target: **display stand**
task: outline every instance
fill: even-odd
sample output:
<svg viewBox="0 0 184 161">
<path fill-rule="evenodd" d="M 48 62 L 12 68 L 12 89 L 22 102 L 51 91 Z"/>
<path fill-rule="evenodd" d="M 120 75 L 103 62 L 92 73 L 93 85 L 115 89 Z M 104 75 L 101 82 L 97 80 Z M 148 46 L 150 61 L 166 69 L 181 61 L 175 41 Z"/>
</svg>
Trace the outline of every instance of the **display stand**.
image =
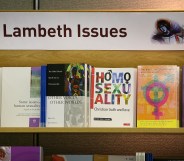
<svg viewBox="0 0 184 161">
<path fill-rule="evenodd" d="M 98 154 L 121 155 L 135 155 L 136 152 L 152 152 L 154 157 L 158 159 L 184 159 L 184 128 L 167 128 L 163 129 L 157 128 L 156 129 L 152 128 L 0 128 L 0 144 L 6 146 L 42 146 L 44 153 L 44 161 L 51 161 L 51 154 Z M 7 67 L 11 66 L 15 67 L 38 66 L 51 63 L 87 63 L 97 67 L 136 67 L 139 65 L 177 65 L 181 67 L 184 65 L 184 50 L 174 50 L 170 51 L 160 50 L 147 51 L 143 50 L 135 50 L 130 50 L 57 50 L 0 50 L 0 67 Z M 35 9 L 39 8 L 36 0 Z M 180 108 L 181 106 L 181 100 L 180 102 Z"/>
<path fill-rule="evenodd" d="M 135 152 L 140 151 L 145 151 L 152 152 L 155 158 L 184 158 L 184 128 L 174 129 L 142 129 L 132 128 L 128 129 L 114 128 L 0 128 L 0 139 L 1 145 L 38 145 L 43 146 L 45 158 L 45 161 L 49 161 L 52 154 L 62 153 L 65 154 L 112 154 L 135 155 Z M 63 51 L 17 50 L 10 51 L 10 50 L 5 51 L 1 50 L 0 53 L 0 66 L 38 66 L 43 64 L 52 63 L 84 62 L 99 67 L 137 67 L 137 65 L 156 64 L 175 64 L 181 67 L 184 63 L 184 51 Z"/>
</svg>

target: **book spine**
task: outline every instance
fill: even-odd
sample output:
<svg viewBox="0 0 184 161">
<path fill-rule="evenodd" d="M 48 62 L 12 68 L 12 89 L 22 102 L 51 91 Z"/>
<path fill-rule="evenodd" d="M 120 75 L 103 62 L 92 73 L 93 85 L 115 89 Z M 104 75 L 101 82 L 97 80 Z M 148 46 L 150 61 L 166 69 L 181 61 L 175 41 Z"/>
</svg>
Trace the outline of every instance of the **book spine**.
<svg viewBox="0 0 184 161">
<path fill-rule="evenodd" d="M 95 69 L 93 66 L 91 69 L 91 89 L 90 102 L 90 109 L 93 109 L 94 105 L 93 103 L 94 99 L 94 76 L 95 78 L 94 73 L 95 73 Z"/>
<path fill-rule="evenodd" d="M 140 152 L 136 152 L 136 161 L 141 161 L 140 158 Z"/>
<path fill-rule="evenodd" d="M 141 152 L 141 161 L 146 161 L 145 153 L 146 154 L 145 152 Z"/>
<path fill-rule="evenodd" d="M 45 127 L 46 125 L 46 82 L 47 76 L 46 71 L 47 73 L 47 68 L 44 64 L 42 67 L 41 65 L 41 100 L 40 115 L 40 123 L 41 127 Z"/>
<path fill-rule="evenodd" d="M 90 120 L 91 116 L 90 104 L 91 92 L 91 71 L 92 67 L 93 66 L 89 65 L 88 74 L 88 128 L 91 124 L 91 118 Z"/>
<path fill-rule="evenodd" d="M 146 152 L 145 155 L 145 161 L 153 161 L 153 156 L 151 152 Z"/>
<path fill-rule="evenodd" d="M 85 86 L 84 91 L 85 89 L 85 115 L 84 113 L 85 117 L 85 122 L 84 126 L 87 127 L 88 125 L 88 113 L 89 115 L 88 108 L 89 110 L 88 105 L 88 73 L 87 75 L 88 69 L 88 65 L 86 64 L 84 64 L 84 68 L 85 76 L 84 75 L 85 83 L 84 81 Z"/>
</svg>

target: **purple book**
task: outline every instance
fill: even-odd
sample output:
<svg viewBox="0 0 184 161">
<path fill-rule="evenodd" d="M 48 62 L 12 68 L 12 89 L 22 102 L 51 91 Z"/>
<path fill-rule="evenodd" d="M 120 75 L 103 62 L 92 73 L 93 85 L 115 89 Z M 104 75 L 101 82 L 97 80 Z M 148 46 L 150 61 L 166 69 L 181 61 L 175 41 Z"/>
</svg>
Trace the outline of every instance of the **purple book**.
<svg viewBox="0 0 184 161">
<path fill-rule="evenodd" d="M 41 147 L 31 146 L 0 146 L 0 161 L 41 161 L 43 160 L 42 154 L 43 156 L 42 152 L 42 148 Z"/>
</svg>

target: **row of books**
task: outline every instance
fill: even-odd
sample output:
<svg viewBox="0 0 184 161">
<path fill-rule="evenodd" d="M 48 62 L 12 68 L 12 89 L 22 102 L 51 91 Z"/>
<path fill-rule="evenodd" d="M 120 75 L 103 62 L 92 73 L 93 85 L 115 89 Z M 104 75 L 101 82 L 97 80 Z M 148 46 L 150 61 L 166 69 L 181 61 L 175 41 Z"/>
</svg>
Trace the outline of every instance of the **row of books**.
<svg viewBox="0 0 184 161">
<path fill-rule="evenodd" d="M 136 155 L 102 155 L 98 154 L 90 155 L 67 155 L 57 154 L 53 154 L 51 157 L 52 161 L 153 161 L 153 157 L 152 153 L 140 152 L 136 152 Z M 150 157 L 147 156 L 150 155 Z"/>
<path fill-rule="evenodd" d="M 180 127 L 179 123 L 182 117 L 180 117 L 181 113 L 180 97 L 179 93 L 182 83 L 180 87 L 180 68 L 175 65 L 142 65 L 135 68 L 110 68 L 94 67 L 87 64 L 78 63 L 74 64 L 49 64 L 38 67 L 0 67 L 0 73 L 1 95 L 0 99 L 1 105 L 1 127 L 84 127 L 145 127 L 164 128 Z"/>
<path fill-rule="evenodd" d="M 71 155 L 53 154 L 51 157 L 51 161 L 184 161 L 184 159 L 178 158 L 179 157 L 174 158 L 170 157 L 166 158 L 154 158 L 152 153 L 148 152 L 136 152 L 136 154 L 134 155 L 103 155 L 99 154 L 89 155 Z"/>
<path fill-rule="evenodd" d="M 184 159 L 178 158 L 179 157 L 173 158 L 174 157 L 162 158 L 154 158 L 152 153 L 148 152 L 136 152 L 136 154 L 134 155 L 103 155 L 99 154 L 89 155 L 71 155 L 53 154 L 51 157 L 51 161 L 184 161 Z"/>
<path fill-rule="evenodd" d="M 154 158 L 152 153 L 148 152 L 136 152 L 135 155 L 111 155 L 91 154 L 86 155 L 82 154 L 53 154 L 46 160 L 55 161 L 183 161 L 183 159 L 157 159 Z M 44 161 L 45 159 L 44 155 L 44 151 L 42 147 L 40 146 L 0 146 L 0 161 Z"/>
</svg>

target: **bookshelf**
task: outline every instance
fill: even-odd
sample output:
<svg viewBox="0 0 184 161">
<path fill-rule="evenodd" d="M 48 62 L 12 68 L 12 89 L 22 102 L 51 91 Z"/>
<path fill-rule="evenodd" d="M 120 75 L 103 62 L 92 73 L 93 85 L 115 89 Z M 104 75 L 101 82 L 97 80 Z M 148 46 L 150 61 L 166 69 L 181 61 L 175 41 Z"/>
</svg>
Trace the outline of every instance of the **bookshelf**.
<svg viewBox="0 0 184 161">
<path fill-rule="evenodd" d="M 2 145 L 38 145 L 43 146 L 44 149 L 45 161 L 49 161 L 51 154 L 57 153 L 70 154 L 115 154 L 134 155 L 136 151 L 148 151 L 153 152 L 153 155 L 157 158 L 184 158 L 184 128 L 162 129 L 130 128 L 0 128 L 0 141 Z M 0 66 L 37 66 L 48 63 L 61 63 L 82 62 L 101 67 L 137 67 L 137 65 L 146 64 L 176 64 L 181 67 L 184 63 L 184 51 L 62 51 L 26 50 L 0 50 Z"/>
</svg>

